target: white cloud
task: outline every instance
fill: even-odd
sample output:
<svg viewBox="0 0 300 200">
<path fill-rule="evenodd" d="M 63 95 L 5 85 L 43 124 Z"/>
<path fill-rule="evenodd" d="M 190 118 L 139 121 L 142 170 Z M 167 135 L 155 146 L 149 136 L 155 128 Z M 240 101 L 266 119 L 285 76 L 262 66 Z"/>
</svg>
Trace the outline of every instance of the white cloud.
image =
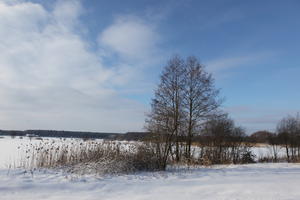
<svg viewBox="0 0 300 200">
<path fill-rule="evenodd" d="M 115 20 L 113 24 L 100 34 L 98 40 L 100 45 L 104 48 L 112 50 L 118 53 L 121 57 L 129 59 L 142 59 L 149 56 L 154 53 L 157 49 L 155 48 L 159 40 L 158 34 L 155 32 L 155 28 L 148 23 L 138 18 L 130 16 L 122 16 L 124 17 L 119 17 Z"/>
<path fill-rule="evenodd" d="M 57 1 L 55 7 L 56 7 L 53 11 L 53 18 L 59 26 L 60 25 L 62 26 L 59 28 L 71 28 L 78 24 L 78 16 L 82 14 L 83 12 L 83 10 L 79 1 L 75 0 L 63 1 L 59 0 L 61 1 Z"/>
<path fill-rule="evenodd" d="M 127 81 L 132 80 L 132 74 L 136 67 L 131 68 L 126 62 L 113 67 L 105 66 L 102 61 L 104 56 L 90 50 L 86 41 L 82 39 L 76 28 L 78 26 L 83 27 L 78 18 L 82 12 L 81 4 L 77 1 L 58 1 L 52 11 L 46 10 L 42 5 L 28 2 L 16 1 L 12 3 L 0 0 L 0 60 L 0 129 L 27 129 L 31 128 L 52 129 L 62 129 L 104 131 L 117 131 L 138 130 L 143 126 L 145 106 L 121 97 L 113 87 L 122 83 L 125 89 Z M 128 57 L 135 56 L 144 50 L 153 49 L 156 42 L 156 33 L 140 21 L 123 21 L 118 20 L 101 34 L 103 44 L 109 46 L 111 50 Z"/>
</svg>

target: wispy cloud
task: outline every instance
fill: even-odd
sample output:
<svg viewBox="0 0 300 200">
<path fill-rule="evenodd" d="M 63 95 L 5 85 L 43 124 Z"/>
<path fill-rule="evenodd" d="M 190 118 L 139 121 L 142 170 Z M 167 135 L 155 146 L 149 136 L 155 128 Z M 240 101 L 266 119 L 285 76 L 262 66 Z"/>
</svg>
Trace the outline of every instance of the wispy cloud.
<svg viewBox="0 0 300 200">
<path fill-rule="evenodd" d="M 262 51 L 264 52 L 248 53 L 240 54 L 224 56 L 222 57 L 207 61 L 205 64 L 206 65 L 208 70 L 218 76 L 226 77 L 229 74 L 240 68 L 248 66 L 252 66 L 257 63 L 259 63 L 275 55 L 277 53 L 270 51 Z"/>
<path fill-rule="evenodd" d="M 262 52 L 258 53 L 255 53 L 243 55 L 230 56 L 226 57 L 218 58 L 214 60 L 208 61 L 206 64 L 211 71 L 215 72 L 219 72 L 228 70 L 233 69 L 238 67 L 242 67 L 246 65 L 249 65 L 249 63 L 255 63 L 262 60 L 263 59 L 265 59 L 273 55 L 273 53 L 269 52 Z"/>
<path fill-rule="evenodd" d="M 293 109 L 285 108 L 275 108 L 261 107 L 250 105 L 239 105 L 235 106 L 225 107 L 225 110 L 230 113 L 230 114 L 236 122 L 246 128 L 246 129 L 249 134 L 255 132 L 253 131 L 264 130 L 275 131 L 276 129 L 277 124 L 282 118 L 287 116 L 288 115 L 293 115 L 297 113 L 297 110 Z"/>
</svg>

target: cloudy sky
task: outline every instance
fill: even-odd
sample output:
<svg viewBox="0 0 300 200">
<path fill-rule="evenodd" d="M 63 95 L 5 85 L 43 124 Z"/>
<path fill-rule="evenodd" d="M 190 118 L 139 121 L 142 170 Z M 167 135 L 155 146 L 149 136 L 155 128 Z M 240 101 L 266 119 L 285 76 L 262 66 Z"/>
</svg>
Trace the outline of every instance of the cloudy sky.
<svg viewBox="0 0 300 200">
<path fill-rule="evenodd" d="M 155 87 L 159 80 L 159 74 L 170 56 L 177 54 L 184 56 L 196 55 L 216 79 L 216 84 L 225 100 L 223 107 L 238 124 L 246 128 L 249 133 L 261 129 L 271 130 L 275 128 L 277 121 L 288 114 L 294 114 L 300 110 L 299 76 L 300 72 L 300 2 L 296 0 L 282 1 L 248 1 L 230 0 L 206 1 L 180 0 L 176 1 L 166 0 L 138 0 L 134 1 L 70 0 L 47 1 L 41 0 L 0 0 L 0 129 L 50 129 L 117 132 L 138 131 L 143 129 L 145 115 L 149 110 L 149 104 Z"/>
</svg>

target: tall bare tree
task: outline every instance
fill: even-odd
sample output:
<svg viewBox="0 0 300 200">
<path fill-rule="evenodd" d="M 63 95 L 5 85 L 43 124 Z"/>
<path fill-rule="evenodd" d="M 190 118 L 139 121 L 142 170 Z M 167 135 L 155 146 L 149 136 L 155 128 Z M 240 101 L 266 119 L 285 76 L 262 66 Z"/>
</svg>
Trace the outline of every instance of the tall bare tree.
<svg viewBox="0 0 300 200">
<path fill-rule="evenodd" d="M 193 138 L 199 128 L 199 126 L 213 111 L 217 109 L 221 102 L 217 99 L 219 91 L 214 88 L 214 81 L 211 75 L 207 73 L 195 57 L 190 57 L 185 61 L 178 56 L 174 56 L 168 63 L 164 69 L 160 78 L 160 82 L 155 92 L 155 96 L 151 103 L 152 109 L 146 121 L 148 130 L 152 133 L 152 141 L 156 141 L 157 146 L 156 147 L 157 155 L 161 157 L 162 163 L 165 163 L 170 155 L 175 155 L 175 160 L 178 161 L 181 159 L 182 151 L 181 144 L 185 144 L 185 154 L 187 158 L 191 158 L 191 146 Z"/>
<path fill-rule="evenodd" d="M 194 57 L 188 57 L 185 63 L 185 80 L 183 98 L 184 105 L 184 109 L 186 113 L 187 126 L 186 139 L 187 137 L 185 154 L 187 159 L 190 159 L 191 155 L 191 148 L 192 140 L 195 134 L 199 131 L 199 127 L 203 121 L 213 114 L 221 103 L 221 99 L 218 98 L 219 90 L 215 89 L 214 82 L 212 75 L 206 72 L 204 66 L 200 64 L 198 60 Z"/>
<path fill-rule="evenodd" d="M 171 58 L 167 65 L 164 69 L 160 79 L 160 83 L 157 88 L 155 92 L 155 96 L 151 103 L 152 109 L 151 113 L 148 118 L 147 123 L 149 131 L 156 134 L 156 138 L 158 137 L 163 140 L 157 143 L 157 150 L 161 156 L 163 161 L 166 161 L 169 155 L 173 151 L 172 145 L 175 140 L 175 158 L 178 162 L 180 158 L 179 136 L 180 132 L 179 131 L 183 116 L 182 113 L 182 101 L 184 82 L 184 76 L 185 72 L 184 66 L 184 62 L 179 56 L 175 56 Z M 159 143 L 163 141 L 165 143 Z"/>
</svg>

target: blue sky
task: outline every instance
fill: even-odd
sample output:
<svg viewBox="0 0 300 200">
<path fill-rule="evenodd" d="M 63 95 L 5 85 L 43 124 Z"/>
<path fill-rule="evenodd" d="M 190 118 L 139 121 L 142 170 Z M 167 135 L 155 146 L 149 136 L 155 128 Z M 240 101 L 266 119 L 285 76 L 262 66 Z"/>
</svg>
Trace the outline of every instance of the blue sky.
<svg viewBox="0 0 300 200">
<path fill-rule="evenodd" d="M 300 72 L 300 19 L 300 1 L 281 1 L 194 1 L 190 0 L 180 1 L 156 1 L 152 0 L 120 1 L 106 1 L 86 0 L 78 1 L 0 0 L 0 35 L 2 39 L 0 43 L 0 97 L 2 101 L 0 107 L 0 128 L 5 129 L 56 129 L 121 132 L 142 130 L 145 116 L 162 68 L 170 57 L 175 54 L 184 56 L 195 55 L 215 77 L 217 87 L 221 89 L 221 94 L 225 99 L 222 109 L 228 111 L 237 124 L 246 128 L 248 133 L 262 129 L 273 130 L 280 119 L 289 114 L 294 114 L 299 111 L 300 99 L 298 79 Z"/>
</svg>

